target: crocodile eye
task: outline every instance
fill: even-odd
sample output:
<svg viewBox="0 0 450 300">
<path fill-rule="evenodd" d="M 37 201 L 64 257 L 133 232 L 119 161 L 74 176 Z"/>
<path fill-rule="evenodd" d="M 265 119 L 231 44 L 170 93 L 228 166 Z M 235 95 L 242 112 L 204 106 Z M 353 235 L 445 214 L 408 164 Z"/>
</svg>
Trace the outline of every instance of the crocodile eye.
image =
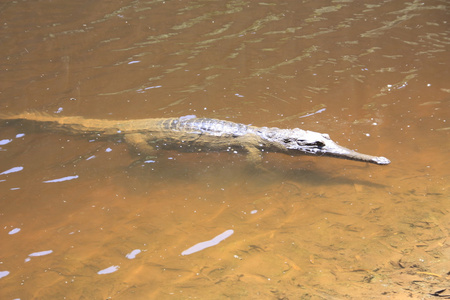
<svg viewBox="0 0 450 300">
<path fill-rule="evenodd" d="M 317 141 L 315 144 L 317 147 L 322 148 L 325 146 L 325 143 L 321 142 L 322 141 Z"/>
<path fill-rule="evenodd" d="M 308 143 L 307 143 L 303 145 L 309 146 L 316 147 L 320 149 L 322 149 L 325 145 L 326 144 L 320 141 L 314 141 L 316 142 Z"/>
</svg>

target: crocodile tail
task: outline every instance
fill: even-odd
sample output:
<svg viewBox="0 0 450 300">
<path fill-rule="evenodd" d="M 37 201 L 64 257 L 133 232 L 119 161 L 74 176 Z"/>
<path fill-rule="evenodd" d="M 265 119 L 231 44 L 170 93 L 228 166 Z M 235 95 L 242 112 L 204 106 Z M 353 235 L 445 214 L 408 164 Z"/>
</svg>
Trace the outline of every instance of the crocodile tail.
<svg viewBox="0 0 450 300">
<path fill-rule="evenodd" d="M 33 111 L 27 111 L 20 113 L 16 114 L 12 113 L 8 114 L 0 114 L 0 120 L 9 121 L 25 121 L 41 123 L 54 123 L 55 125 L 59 124 L 61 125 L 73 123 L 81 123 L 85 118 L 77 116 L 75 117 L 66 117 L 57 115 L 57 116 L 49 114 L 49 113 Z"/>
<path fill-rule="evenodd" d="M 25 120 L 47 122 L 56 117 L 54 117 L 47 113 L 40 112 L 34 111 L 25 111 L 27 112 L 17 113 L 0 113 L 0 120 Z"/>
<path fill-rule="evenodd" d="M 50 130 L 58 132 L 64 132 L 74 134 L 87 134 L 97 132 L 107 133 L 109 123 L 105 121 L 84 118 L 79 116 L 67 116 L 53 115 L 46 113 L 32 111 L 28 111 L 17 114 L 0 114 L 0 120 L 2 120 L 9 124 L 18 122 L 40 127 L 46 130 Z M 116 132 L 113 129 L 112 132 Z"/>
</svg>

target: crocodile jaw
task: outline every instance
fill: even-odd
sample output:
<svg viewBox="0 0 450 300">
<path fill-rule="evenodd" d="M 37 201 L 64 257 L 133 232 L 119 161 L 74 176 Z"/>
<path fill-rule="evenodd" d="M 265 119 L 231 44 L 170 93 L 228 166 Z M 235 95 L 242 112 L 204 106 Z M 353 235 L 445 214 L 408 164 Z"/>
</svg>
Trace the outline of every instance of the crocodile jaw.
<svg viewBox="0 0 450 300">
<path fill-rule="evenodd" d="M 279 142 L 283 143 L 289 154 L 294 155 L 304 154 L 318 156 L 326 156 L 338 158 L 358 161 L 371 163 L 381 165 L 386 165 L 390 163 L 390 160 L 385 157 L 375 156 L 359 153 L 350 149 L 340 146 L 329 138 L 328 134 L 324 134 L 310 131 L 305 131 L 298 129 L 294 129 L 292 133 L 292 138 L 281 141 Z"/>
<path fill-rule="evenodd" d="M 325 156 L 338 158 L 358 161 L 371 163 L 381 165 L 385 165 L 390 164 L 390 160 L 385 157 L 379 156 L 374 156 L 360 153 L 350 149 L 340 146 L 333 142 L 329 142 L 324 146 L 319 148 L 308 146 L 304 147 L 300 146 L 298 150 L 306 154 L 318 156 Z"/>
</svg>

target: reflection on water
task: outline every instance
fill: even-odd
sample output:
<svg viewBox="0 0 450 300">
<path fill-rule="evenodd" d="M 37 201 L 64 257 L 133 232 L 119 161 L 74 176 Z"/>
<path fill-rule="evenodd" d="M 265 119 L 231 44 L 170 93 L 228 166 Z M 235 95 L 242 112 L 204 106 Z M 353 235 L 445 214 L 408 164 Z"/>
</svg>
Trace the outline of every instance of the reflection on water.
<svg viewBox="0 0 450 300">
<path fill-rule="evenodd" d="M 0 295 L 2 299 L 106 298 L 127 299 L 172 298 L 308 298 L 433 298 L 432 294 L 447 287 L 449 267 L 449 115 L 450 87 L 448 83 L 449 10 L 446 1 L 317 1 L 254 2 L 232 1 L 95 1 L 11 2 L 0 7 L 2 20 L 0 113 L 19 113 L 27 110 L 104 119 L 129 119 L 193 115 L 230 120 L 259 126 L 296 127 L 327 133 L 342 145 L 362 152 L 389 157 L 393 164 L 384 167 L 322 157 L 289 157 L 268 152 L 262 160 L 267 173 L 248 168 L 244 155 L 223 153 L 182 153 L 167 151 L 155 157 L 140 157 L 120 141 L 96 141 L 77 136 L 37 130 L 31 126 L 0 124 L 0 222 L 1 228 Z"/>
</svg>

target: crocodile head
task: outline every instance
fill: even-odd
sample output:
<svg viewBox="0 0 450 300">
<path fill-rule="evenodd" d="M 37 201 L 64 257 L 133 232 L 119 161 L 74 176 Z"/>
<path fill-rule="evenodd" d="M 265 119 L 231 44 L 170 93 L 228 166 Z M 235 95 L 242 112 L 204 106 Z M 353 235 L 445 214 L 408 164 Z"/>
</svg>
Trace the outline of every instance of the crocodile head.
<svg viewBox="0 0 450 300">
<path fill-rule="evenodd" d="M 384 157 L 379 156 L 375 156 L 359 153 L 350 149 L 340 146 L 330 139 L 329 135 L 311 131 L 302 130 L 297 128 L 297 129 L 288 130 L 275 138 L 276 141 L 279 146 L 286 149 L 288 154 L 293 155 L 297 155 L 304 154 L 318 156 L 326 156 L 352 160 L 377 164 L 382 165 L 386 165 L 390 163 L 390 160 Z"/>
</svg>

